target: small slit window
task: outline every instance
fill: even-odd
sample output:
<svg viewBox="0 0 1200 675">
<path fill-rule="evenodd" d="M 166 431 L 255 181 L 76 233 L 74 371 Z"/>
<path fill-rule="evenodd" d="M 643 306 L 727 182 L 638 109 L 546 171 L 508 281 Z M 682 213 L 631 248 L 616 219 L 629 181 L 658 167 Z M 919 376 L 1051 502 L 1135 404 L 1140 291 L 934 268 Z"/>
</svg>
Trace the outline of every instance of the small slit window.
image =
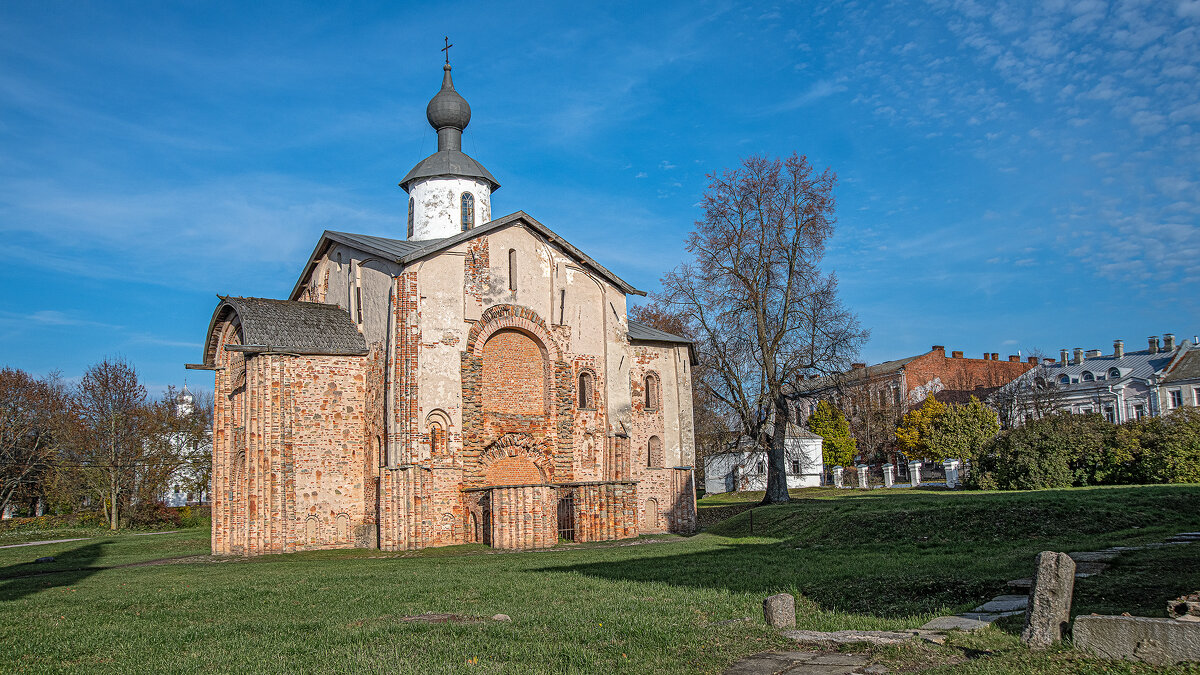
<svg viewBox="0 0 1200 675">
<path fill-rule="evenodd" d="M 584 371 L 580 373 L 579 377 L 578 388 L 579 400 L 578 404 L 580 409 L 592 409 L 595 407 L 593 377 L 592 373 Z"/>
<path fill-rule="evenodd" d="M 647 446 L 647 468 L 661 467 L 663 465 L 662 448 L 662 441 L 657 435 L 653 435 L 648 439 Z"/>
<path fill-rule="evenodd" d="M 410 240 L 414 236 L 414 215 L 415 199 L 410 197 L 408 205 L 407 224 L 407 235 Z"/>
<path fill-rule="evenodd" d="M 645 409 L 648 411 L 656 410 L 659 406 L 660 394 L 659 380 L 656 374 L 650 372 L 645 379 Z"/>
<path fill-rule="evenodd" d="M 431 454 L 435 456 L 444 454 L 445 450 L 445 432 L 439 423 L 435 422 L 431 424 L 429 431 L 430 433 L 430 442 Z"/>
<path fill-rule="evenodd" d="M 474 227 L 475 207 L 475 201 L 472 193 L 464 192 L 461 197 L 461 230 L 466 231 Z"/>
<path fill-rule="evenodd" d="M 510 249 L 508 253 L 508 266 L 509 288 L 510 291 L 515 291 L 517 288 L 516 274 L 517 276 L 517 254 L 515 249 Z"/>
</svg>

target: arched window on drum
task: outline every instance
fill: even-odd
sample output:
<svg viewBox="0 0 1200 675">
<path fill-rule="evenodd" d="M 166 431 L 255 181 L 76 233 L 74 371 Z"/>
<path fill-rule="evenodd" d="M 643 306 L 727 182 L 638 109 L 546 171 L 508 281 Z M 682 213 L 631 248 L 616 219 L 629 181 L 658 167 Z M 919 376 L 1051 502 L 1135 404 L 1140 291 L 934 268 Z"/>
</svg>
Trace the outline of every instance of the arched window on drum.
<svg viewBox="0 0 1200 675">
<path fill-rule="evenodd" d="M 464 232 L 474 227 L 475 211 L 475 200 L 473 194 L 469 192 L 464 192 L 461 197 L 461 230 Z"/>
</svg>

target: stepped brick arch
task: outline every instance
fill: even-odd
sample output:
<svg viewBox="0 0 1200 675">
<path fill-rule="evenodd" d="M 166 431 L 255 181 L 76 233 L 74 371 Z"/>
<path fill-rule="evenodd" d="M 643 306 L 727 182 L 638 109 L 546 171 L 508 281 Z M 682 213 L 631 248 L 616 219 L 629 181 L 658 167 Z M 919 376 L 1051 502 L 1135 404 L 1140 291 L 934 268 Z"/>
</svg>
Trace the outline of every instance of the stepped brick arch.
<svg viewBox="0 0 1200 675">
<path fill-rule="evenodd" d="M 544 321 L 533 309 L 511 305 L 497 305 L 486 310 L 476 324 L 469 330 L 468 341 L 473 355 L 477 358 L 482 358 L 484 345 L 493 334 L 503 329 L 515 329 L 529 334 L 537 340 L 547 352 L 549 362 L 560 361 L 562 357 Z"/>
<path fill-rule="evenodd" d="M 491 485 L 539 484 L 552 482 L 554 468 L 545 451 L 532 437 L 526 434 L 511 433 L 503 436 L 488 447 L 479 460 L 485 482 Z"/>
</svg>

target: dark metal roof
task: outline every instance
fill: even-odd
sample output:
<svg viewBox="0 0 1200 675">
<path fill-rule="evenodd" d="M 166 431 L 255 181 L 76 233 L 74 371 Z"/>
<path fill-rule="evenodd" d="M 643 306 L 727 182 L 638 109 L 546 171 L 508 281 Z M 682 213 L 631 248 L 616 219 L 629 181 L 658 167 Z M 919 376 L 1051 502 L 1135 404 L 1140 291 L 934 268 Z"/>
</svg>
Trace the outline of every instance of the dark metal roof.
<svg viewBox="0 0 1200 675">
<path fill-rule="evenodd" d="M 628 321 L 628 335 L 631 340 L 636 340 L 692 344 L 692 340 L 657 329 L 631 318 Z"/>
<path fill-rule="evenodd" d="M 342 243 L 401 265 L 405 265 L 437 253 L 484 234 L 512 225 L 523 225 L 542 236 L 549 242 L 557 245 L 581 263 L 612 283 L 623 293 L 644 296 L 645 292 L 637 289 L 616 275 L 523 211 L 519 211 L 447 238 L 412 241 L 330 231 L 325 231 L 314 250 L 307 265 L 294 286 L 290 298 L 297 297 L 304 282 L 331 241 Z"/>
<path fill-rule="evenodd" d="M 474 159 L 457 149 L 441 149 L 419 162 L 412 168 L 399 184 L 403 188 L 407 191 L 412 183 L 422 179 L 438 177 L 464 177 L 480 179 L 488 183 L 493 192 L 499 189 L 500 185 L 488 170 Z"/>
<path fill-rule="evenodd" d="M 362 355 L 368 352 L 364 338 L 351 320 L 349 314 L 338 305 L 273 299 L 219 296 L 221 300 L 213 315 L 205 348 L 204 363 L 210 366 L 214 364 L 217 336 L 213 333 L 218 323 L 232 313 L 240 324 L 241 342 L 238 351 L 333 355 Z"/>
</svg>

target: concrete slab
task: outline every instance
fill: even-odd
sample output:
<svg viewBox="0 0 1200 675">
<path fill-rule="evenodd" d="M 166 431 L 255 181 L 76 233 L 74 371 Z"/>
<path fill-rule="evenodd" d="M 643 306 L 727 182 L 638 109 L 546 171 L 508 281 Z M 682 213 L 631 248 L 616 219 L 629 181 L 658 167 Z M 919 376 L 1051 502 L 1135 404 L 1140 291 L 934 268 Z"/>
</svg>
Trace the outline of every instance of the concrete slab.
<svg viewBox="0 0 1200 675">
<path fill-rule="evenodd" d="M 1003 595 L 997 597 L 986 603 L 973 609 L 973 612 L 993 613 L 1014 612 L 1023 611 L 1028 605 L 1029 599 L 1028 595 Z"/>
<path fill-rule="evenodd" d="M 1026 610 L 1015 610 L 1017 611 L 993 612 L 965 612 L 957 616 L 991 623 L 1003 617 L 1020 615 L 1024 614 Z"/>
<path fill-rule="evenodd" d="M 83 538 L 71 538 L 51 540 L 46 540 L 0 546 L 0 549 L 5 549 L 12 548 L 60 543 L 64 543 L 89 539 L 89 537 L 85 537 Z"/>
<path fill-rule="evenodd" d="M 972 631 L 981 629 L 990 626 L 991 622 L 959 616 L 943 616 L 932 620 L 920 627 L 921 630 L 932 631 L 944 631 L 953 630 Z"/>
<path fill-rule="evenodd" d="M 815 652 L 765 652 L 741 659 L 724 672 L 725 675 L 776 675 L 784 673 L 814 675 L 851 675 L 862 672 L 869 660 L 868 654 L 823 654 Z"/>
<path fill-rule="evenodd" d="M 1032 586 L 1033 580 L 1030 578 L 1024 578 L 1007 581 L 1006 585 L 1010 588 L 1023 590 L 1027 592 Z"/>
<path fill-rule="evenodd" d="M 1096 563 L 1109 562 L 1116 558 L 1119 553 L 1114 551 L 1092 551 L 1090 552 L 1069 552 L 1068 555 L 1077 563 Z"/>
<path fill-rule="evenodd" d="M 781 633 L 784 637 L 792 639 L 801 644 L 826 645 L 853 644 L 861 643 L 872 644 L 896 644 L 919 638 L 919 633 L 915 631 L 908 632 L 892 631 L 856 631 L 850 630 L 829 632 L 798 630 L 788 630 Z"/>
</svg>

